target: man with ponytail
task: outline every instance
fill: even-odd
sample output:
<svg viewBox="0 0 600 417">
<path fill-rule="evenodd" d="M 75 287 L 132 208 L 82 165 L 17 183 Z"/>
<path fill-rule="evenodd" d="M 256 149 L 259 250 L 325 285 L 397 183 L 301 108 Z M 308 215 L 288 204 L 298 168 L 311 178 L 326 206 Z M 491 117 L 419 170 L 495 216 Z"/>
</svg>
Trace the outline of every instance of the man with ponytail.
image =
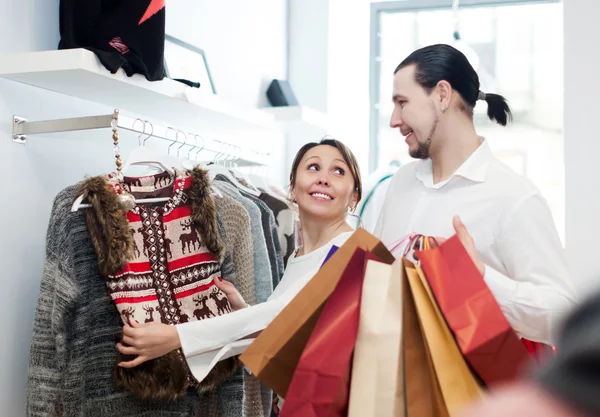
<svg viewBox="0 0 600 417">
<path fill-rule="evenodd" d="M 575 293 L 566 264 L 562 246 L 547 203 L 535 186 L 494 158 L 487 141 L 476 133 L 473 118 L 474 107 L 479 102 L 486 102 L 488 118 L 505 127 L 513 116 L 503 96 L 481 92 L 478 75 L 461 52 L 451 46 L 438 44 L 414 51 L 394 71 L 393 98 L 394 107 L 390 122 L 390 127 L 399 129 L 409 148 L 409 154 L 418 161 L 404 166 L 397 172 L 389 186 L 385 201 L 375 232 L 385 243 L 390 243 L 411 232 L 445 238 L 457 233 L 512 326 L 521 337 L 534 341 L 552 344 L 557 325 L 574 305 Z"/>
</svg>

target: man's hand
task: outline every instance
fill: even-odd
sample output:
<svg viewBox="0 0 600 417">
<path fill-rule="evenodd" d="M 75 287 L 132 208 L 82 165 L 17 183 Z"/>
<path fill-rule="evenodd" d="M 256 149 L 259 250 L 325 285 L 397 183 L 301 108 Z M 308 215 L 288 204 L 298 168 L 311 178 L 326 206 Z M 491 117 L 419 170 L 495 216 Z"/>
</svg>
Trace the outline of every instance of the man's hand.
<svg viewBox="0 0 600 417">
<path fill-rule="evenodd" d="M 473 239 L 467 230 L 466 227 L 461 220 L 459 216 L 453 216 L 453 225 L 455 232 L 472 260 L 480 273 L 483 277 L 485 274 L 485 265 L 480 259 L 475 246 Z M 444 238 L 436 238 L 437 243 L 441 245 L 446 239 Z"/>
<path fill-rule="evenodd" d="M 233 284 L 220 278 L 215 278 L 214 281 L 215 285 L 226 295 L 232 308 L 232 311 L 236 311 L 248 307 L 248 305 Z"/>
</svg>

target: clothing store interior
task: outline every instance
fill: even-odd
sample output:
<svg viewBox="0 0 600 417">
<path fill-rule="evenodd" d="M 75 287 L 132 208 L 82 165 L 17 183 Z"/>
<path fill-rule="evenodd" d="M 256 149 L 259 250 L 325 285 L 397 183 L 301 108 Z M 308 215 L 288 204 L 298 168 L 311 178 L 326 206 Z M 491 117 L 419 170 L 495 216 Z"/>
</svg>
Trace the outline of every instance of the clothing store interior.
<svg viewBox="0 0 600 417">
<path fill-rule="evenodd" d="M 574 394 L 553 375 L 568 372 L 561 360 L 561 330 L 573 311 L 600 287 L 600 258 L 594 250 L 600 231 L 600 167 L 595 157 L 600 150 L 594 114 L 599 107 L 600 48 L 594 47 L 600 4 L 597 0 L 140 0 L 136 1 L 1 0 L 0 32 L 0 133 L 1 177 L 6 179 L 0 224 L 4 325 L 0 353 L 0 415 L 13 416 L 468 416 L 468 407 L 484 406 L 498 385 L 541 390 L 567 408 L 564 416 L 600 409 L 599 400 Z M 350 176 L 353 160 L 361 171 L 343 215 L 343 233 L 331 235 L 309 261 L 318 265 L 303 282 L 299 271 L 311 255 L 302 222 L 302 201 L 290 176 L 297 155 L 301 162 L 320 151 L 324 167 L 332 151 Z M 419 70 L 419 56 L 405 66 L 399 64 L 417 50 L 447 44 L 478 80 L 471 101 L 451 78 L 426 88 L 405 74 Z M 436 172 L 442 162 L 440 139 L 455 121 L 473 125 L 479 148 L 439 184 Z M 134 336 L 163 324 L 178 340 L 162 353 L 144 357 Z M 416 155 L 408 145 L 427 133 L 405 123 L 416 120 L 430 128 L 430 156 Z M 310 195 L 321 208 L 334 201 L 324 169 Z M 506 126 L 489 116 L 497 93 L 506 99 L 513 117 Z M 421 104 L 423 118 L 417 114 L 414 93 L 431 104 Z M 598 368 L 600 340 L 596 337 L 595 357 L 587 362 Z M 482 308 L 465 318 L 472 303 Z M 460 274 L 464 288 L 450 280 Z M 454 66 L 453 78 L 466 74 Z M 231 293 L 244 302 L 238 309 Z M 299 153 L 311 141 L 317 147 Z"/>
</svg>

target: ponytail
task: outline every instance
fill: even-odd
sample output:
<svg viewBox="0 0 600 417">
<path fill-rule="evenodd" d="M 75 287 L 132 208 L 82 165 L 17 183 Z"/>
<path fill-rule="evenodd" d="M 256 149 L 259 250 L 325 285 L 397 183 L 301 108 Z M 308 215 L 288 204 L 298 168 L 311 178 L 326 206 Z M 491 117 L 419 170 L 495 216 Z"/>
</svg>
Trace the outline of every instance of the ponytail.
<svg viewBox="0 0 600 417">
<path fill-rule="evenodd" d="M 488 117 L 493 121 L 503 126 L 507 126 L 508 122 L 512 121 L 512 113 L 508 104 L 506 100 L 503 96 L 496 94 L 487 94 L 479 91 L 478 100 L 485 100 L 488 106 L 487 113 Z"/>
</svg>

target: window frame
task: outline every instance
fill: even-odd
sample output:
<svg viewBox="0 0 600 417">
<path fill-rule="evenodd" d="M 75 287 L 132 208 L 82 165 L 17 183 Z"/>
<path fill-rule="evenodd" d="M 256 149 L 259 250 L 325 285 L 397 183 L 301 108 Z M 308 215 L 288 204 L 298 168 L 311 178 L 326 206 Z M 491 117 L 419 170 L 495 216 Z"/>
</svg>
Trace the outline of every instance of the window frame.
<svg viewBox="0 0 600 417">
<path fill-rule="evenodd" d="M 379 130 L 379 110 L 376 106 L 380 101 L 379 93 L 380 77 L 380 64 L 379 59 L 380 49 L 379 34 L 380 30 L 381 16 L 384 13 L 416 12 L 420 11 L 452 9 L 453 0 L 404 0 L 400 1 L 371 2 L 370 19 L 370 41 L 369 64 L 369 162 L 369 174 L 378 168 L 379 152 L 378 134 Z M 532 4 L 558 3 L 562 0 L 460 0 L 459 9 L 471 7 L 491 7 Z"/>
</svg>

